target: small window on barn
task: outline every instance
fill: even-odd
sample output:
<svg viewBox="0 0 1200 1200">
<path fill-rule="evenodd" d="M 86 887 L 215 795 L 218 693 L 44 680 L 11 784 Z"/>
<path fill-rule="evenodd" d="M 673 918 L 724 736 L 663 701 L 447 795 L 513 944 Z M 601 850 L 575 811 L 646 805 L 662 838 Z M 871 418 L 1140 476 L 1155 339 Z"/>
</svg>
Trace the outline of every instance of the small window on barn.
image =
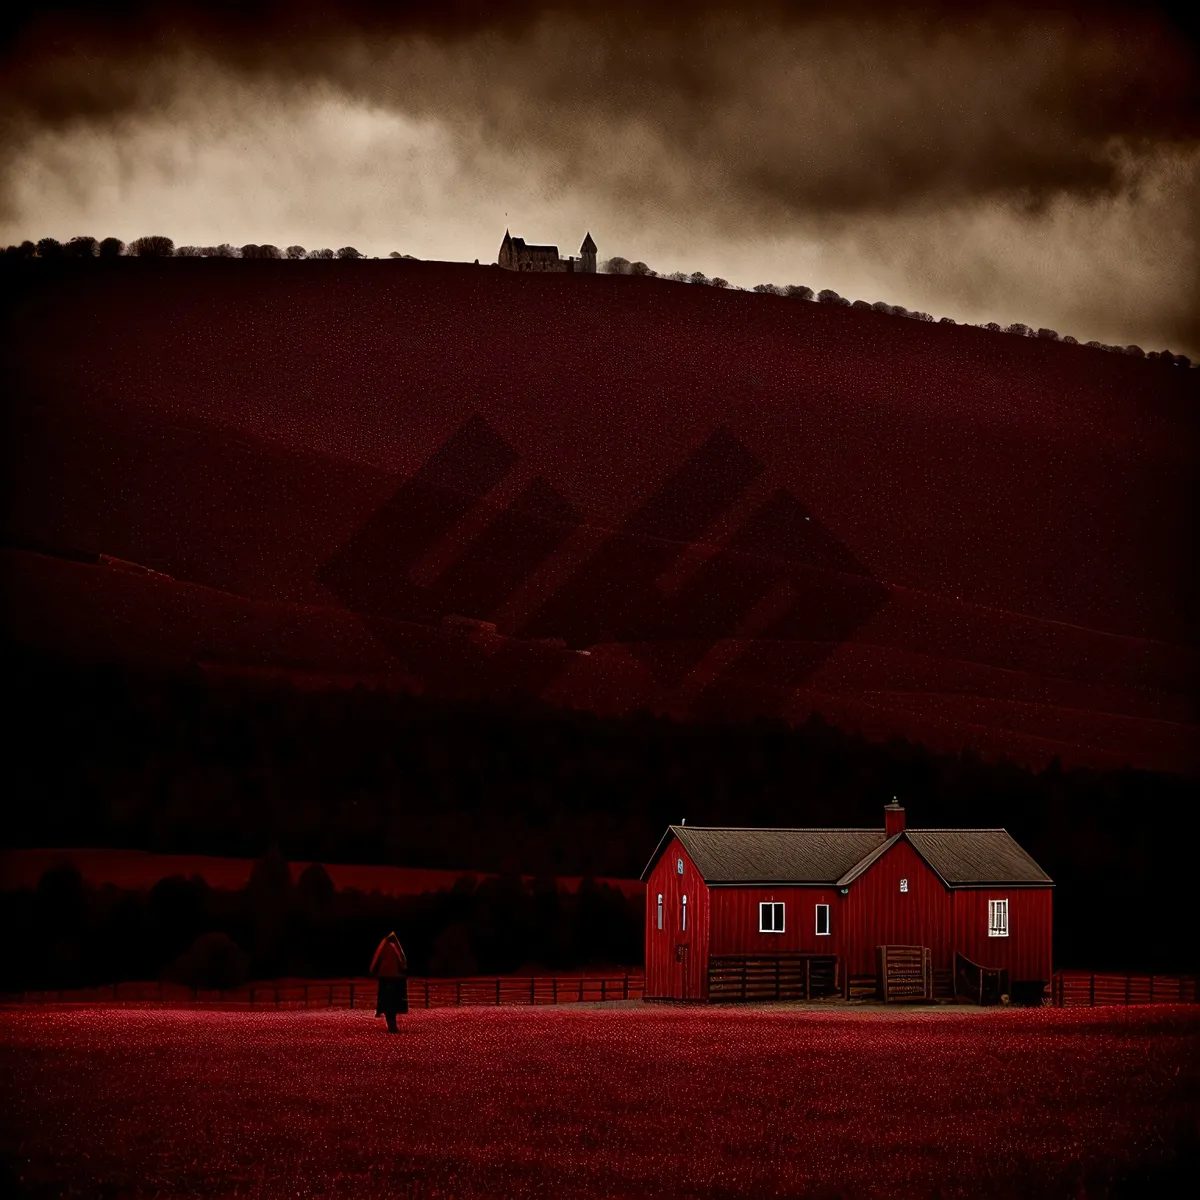
<svg viewBox="0 0 1200 1200">
<path fill-rule="evenodd" d="M 900 893 L 908 893 L 908 882 L 907 878 L 900 878 Z"/>
<path fill-rule="evenodd" d="M 686 894 L 682 896 L 681 917 L 681 930 L 687 931 L 687 898 Z"/>
<path fill-rule="evenodd" d="M 760 919 L 759 932 L 784 932 L 784 904 L 780 902 L 760 902 Z"/>
<path fill-rule="evenodd" d="M 1008 937 L 1008 899 L 989 900 L 989 937 Z"/>
<path fill-rule="evenodd" d="M 818 936 L 828 936 L 830 933 L 830 906 L 827 904 L 817 904 L 815 907 L 815 914 L 816 926 L 815 931 Z"/>
<path fill-rule="evenodd" d="M 657 928 L 662 931 L 664 923 L 664 909 L 663 894 L 659 893 L 657 897 Z"/>
</svg>

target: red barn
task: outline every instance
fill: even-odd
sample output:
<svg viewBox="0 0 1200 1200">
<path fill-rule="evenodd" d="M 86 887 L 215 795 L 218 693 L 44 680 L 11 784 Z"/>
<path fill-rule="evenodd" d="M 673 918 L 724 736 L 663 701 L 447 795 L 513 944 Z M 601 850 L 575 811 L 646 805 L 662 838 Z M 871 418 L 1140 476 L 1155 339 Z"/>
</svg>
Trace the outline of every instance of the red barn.
<svg viewBox="0 0 1200 1200">
<path fill-rule="evenodd" d="M 908 830 L 901 805 L 886 805 L 883 829 L 780 829 L 670 826 L 640 877 L 646 882 L 646 998 L 704 1001 L 755 995 L 815 995 L 839 990 L 849 995 L 851 980 L 871 976 L 882 991 L 891 980 L 891 996 L 932 996 L 935 979 L 943 990 L 993 991 L 1038 997 L 1051 976 L 1052 880 L 1005 830 Z"/>
</svg>

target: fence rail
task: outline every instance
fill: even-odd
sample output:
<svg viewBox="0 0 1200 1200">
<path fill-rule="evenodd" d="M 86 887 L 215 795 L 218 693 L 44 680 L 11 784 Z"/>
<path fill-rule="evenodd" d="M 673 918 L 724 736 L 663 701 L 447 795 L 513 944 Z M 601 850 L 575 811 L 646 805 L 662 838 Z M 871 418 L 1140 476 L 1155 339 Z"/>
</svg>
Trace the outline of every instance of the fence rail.
<svg viewBox="0 0 1200 1200">
<path fill-rule="evenodd" d="M 253 983 L 233 989 L 198 989 L 166 982 L 119 983 L 72 990 L 32 990 L 0 996 L 4 1002 L 29 1004 L 48 1003 L 208 1005 L 247 1009 L 374 1008 L 377 982 L 370 978 L 346 980 Z M 642 998 L 644 990 L 644 975 L 627 973 L 621 975 L 440 978 L 409 977 L 408 1000 L 410 1008 L 497 1005 L 554 1005 Z"/>
<path fill-rule="evenodd" d="M 1093 973 L 1072 970 L 1056 972 L 1051 979 L 1051 1003 L 1057 1007 L 1148 1004 L 1153 1003 L 1194 1003 L 1200 1001 L 1196 976 L 1178 975 L 1146 975 L 1111 973 Z"/>
</svg>

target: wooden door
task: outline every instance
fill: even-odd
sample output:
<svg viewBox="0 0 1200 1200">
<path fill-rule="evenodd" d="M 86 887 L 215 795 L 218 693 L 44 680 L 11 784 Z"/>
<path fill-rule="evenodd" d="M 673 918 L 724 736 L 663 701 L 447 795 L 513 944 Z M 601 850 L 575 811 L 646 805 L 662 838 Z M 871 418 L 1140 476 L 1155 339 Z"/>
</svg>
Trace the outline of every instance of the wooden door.
<svg viewBox="0 0 1200 1200">
<path fill-rule="evenodd" d="M 672 994 L 675 998 L 686 999 L 692 998 L 689 976 L 689 945 L 685 943 L 676 943 L 674 968 L 675 972 Z"/>
</svg>

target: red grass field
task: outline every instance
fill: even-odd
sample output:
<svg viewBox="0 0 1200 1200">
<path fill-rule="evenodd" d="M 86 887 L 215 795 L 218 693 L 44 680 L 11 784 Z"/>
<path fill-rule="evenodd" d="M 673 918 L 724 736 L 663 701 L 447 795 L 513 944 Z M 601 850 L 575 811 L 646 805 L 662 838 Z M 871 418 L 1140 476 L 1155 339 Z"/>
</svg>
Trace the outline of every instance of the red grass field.
<svg viewBox="0 0 1200 1200">
<path fill-rule="evenodd" d="M 1144 1010 L 953 1012 L 692 1011 L 625 1006 L 603 1010 L 436 1010 L 409 1014 L 395 1038 L 364 1012 L 246 1013 L 88 1008 L 10 1009 L 0 1013 L 0 1132 L 6 1161 L 28 1195 L 149 1196 L 895 1196 L 1097 1196 L 1157 1187 L 1182 1145 L 1194 1142 L 1200 1110 L 1200 1012 L 1193 1006 Z"/>
</svg>

